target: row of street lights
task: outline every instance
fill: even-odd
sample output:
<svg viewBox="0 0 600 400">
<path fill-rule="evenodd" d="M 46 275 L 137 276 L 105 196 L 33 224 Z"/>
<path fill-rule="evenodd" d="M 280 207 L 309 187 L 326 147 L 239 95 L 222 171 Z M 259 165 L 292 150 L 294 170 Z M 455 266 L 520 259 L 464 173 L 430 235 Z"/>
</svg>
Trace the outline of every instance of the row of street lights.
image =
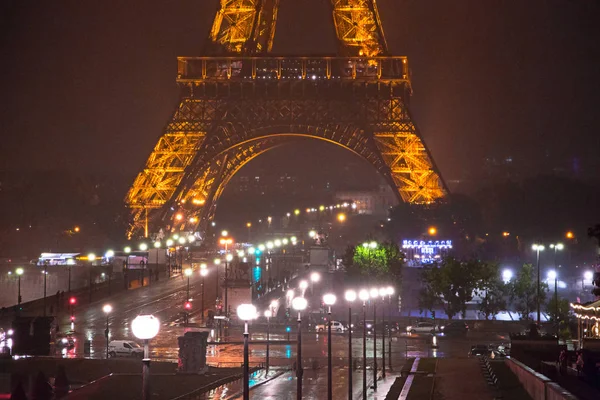
<svg viewBox="0 0 600 400">
<path fill-rule="evenodd" d="M 349 310 L 348 331 L 349 346 L 348 351 L 349 356 L 348 367 L 348 400 L 353 399 L 352 386 L 352 304 L 357 298 L 363 302 L 363 398 L 366 398 L 367 390 L 366 347 L 366 337 L 367 327 L 366 322 L 367 302 L 371 301 L 373 305 L 374 324 L 373 329 L 374 336 L 373 341 L 374 358 L 373 379 L 373 388 L 377 391 L 377 375 L 376 318 L 376 301 L 379 297 L 384 301 L 387 295 L 389 302 L 395 291 L 393 287 L 362 289 L 357 292 L 353 290 L 346 290 L 345 295 Z M 302 399 L 302 380 L 303 376 L 302 355 L 302 313 L 308 306 L 308 301 L 302 296 L 296 296 L 291 301 L 292 308 L 297 312 L 297 356 L 296 367 L 297 389 L 297 400 Z M 244 400 L 249 400 L 249 395 L 248 326 L 249 321 L 258 317 L 256 307 L 250 304 L 243 304 L 238 307 L 237 312 L 239 318 L 244 321 Z M 323 302 L 328 308 L 327 313 L 328 333 L 328 355 L 327 396 L 328 400 L 332 400 L 332 372 L 331 307 L 338 301 L 334 293 L 328 293 L 323 296 Z M 270 320 L 274 311 L 279 306 L 278 301 L 274 300 L 264 314 L 267 319 L 267 372 L 268 372 Z M 384 378 L 386 369 L 385 362 L 385 313 L 383 313 L 382 367 Z M 302 280 L 299 285 L 303 292 L 308 286 L 308 282 Z M 391 358 L 388 364 L 391 368 Z"/>
</svg>

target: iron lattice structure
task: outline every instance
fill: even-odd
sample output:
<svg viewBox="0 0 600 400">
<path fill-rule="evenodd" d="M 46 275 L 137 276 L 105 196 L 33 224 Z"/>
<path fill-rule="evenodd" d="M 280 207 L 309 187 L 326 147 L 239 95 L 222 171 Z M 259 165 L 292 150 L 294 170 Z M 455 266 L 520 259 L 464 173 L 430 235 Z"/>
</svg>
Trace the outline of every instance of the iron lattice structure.
<svg viewBox="0 0 600 400">
<path fill-rule="evenodd" d="M 125 199 L 132 213 L 130 236 L 143 230 L 147 237 L 149 220 L 153 230 L 162 227 L 172 230 L 205 231 L 214 214 L 217 202 L 228 182 L 243 165 L 263 153 L 291 141 L 308 138 L 321 140 L 338 145 L 366 159 L 394 188 L 400 201 L 427 204 L 444 197 L 447 191 L 430 155 L 409 112 L 408 101 L 411 91 L 407 57 L 389 56 L 375 0 L 330 0 L 339 46 L 338 57 L 278 57 L 270 54 L 274 37 L 279 0 L 221 0 L 212 28 L 206 57 L 178 57 L 178 83 L 181 89 L 180 103 L 143 169 L 136 178 Z"/>
</svg>

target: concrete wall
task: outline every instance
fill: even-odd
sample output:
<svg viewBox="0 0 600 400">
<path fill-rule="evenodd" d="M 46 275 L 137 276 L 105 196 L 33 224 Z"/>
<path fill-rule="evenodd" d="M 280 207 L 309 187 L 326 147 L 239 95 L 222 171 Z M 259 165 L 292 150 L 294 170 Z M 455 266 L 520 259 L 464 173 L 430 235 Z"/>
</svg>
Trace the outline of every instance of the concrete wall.
<svg viewBox="0 0 600 400">
<path fill-rule="evenodd" d="M 546 376 L 536 372 L 522 363 L 508 356 L 505 361 L 506 364 L 517 377 L 521 383 L 533 400 L 573 400 L 577 398 L 570 393 L 557 384 L 553 382 Z"/>
</svg>

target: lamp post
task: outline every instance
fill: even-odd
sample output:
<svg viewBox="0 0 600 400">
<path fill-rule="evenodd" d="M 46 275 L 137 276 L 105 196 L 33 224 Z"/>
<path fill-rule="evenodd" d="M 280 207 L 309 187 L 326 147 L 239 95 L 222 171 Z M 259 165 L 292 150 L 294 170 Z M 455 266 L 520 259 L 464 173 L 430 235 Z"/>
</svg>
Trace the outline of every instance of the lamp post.
<svg viewBox="0 0 600 400">
<path fill-rule="evenodd" d="M 354 290 L 347 290 L 345 293 L 345 300 L 349 303 L 348 310 L 349 311 L 348 316 L 349 316 L 348 323 L 348 355 L 349 359 L 348 364 L 348 400 L 353 400 L 352 397 L 352 374 L 353 370 L 352 365 L 352 322 L 351 324 L 352 316 L 352 310 L 351 306 L 358 296 Z"/>
<path fill-rule="evenodd" d="M 155 254 L 155 271 L 158 271 L 158 258 L 159 250 L 163 244 L 158 240 L 154 242 Z M 158 278 L 158 275 L 157 276 Z"/>
<path fill-rule="evenodd" d="M 16 273 L 18 281 L 18 303 L 17 301 L 18 307 L 18 311 L 20 310 L 21 298 L 21 275 L 23 275 L 24 271 L 24 269 L 19 267 L 19 268 L 16 269 Z"/>
<path fill-rule="evenodd" d="M 269 368 L 269 362 L 270 342 L 270 319 L 272 316 L 272 312 L 270 309 L 264 311 L 264 316 L 266 317 L 267 321 L 267 334 L 266 355 L 266 366 L 265 371 L 266 369 L 266 373 L 268 376 Z"/>
<path fill-rule="evenodd" d="M 383 308 L 382 311 L 382 327 L 383 325 L 382 334 L 382 375 L 384 379 L 386 377 L 385 360 L 385 333 L 386 329 L 385 318 L 385 308 Z M 379 289 L 379 295 L 381 298 L 383 300 L 387 293 L 387 289 L 383 287 Z M 385 303 L 383 301 L 382 303 L 383 307 L 385 307 Z"/>
<path fill-rule="evenodd" d="M 142 361 L 143 365 L 142 378 L 142 400 L 150 400 L 151 397 L 150 392 L 150 363 L 149 340 L 153 338 L 158 334 L 160 326 L 159 320 L 152 315 L 139 315 L 133 320 L 131 325 L 134 336 L 139 339 L 143 340 L 144 346 L 144 358 Z"/>
<path fill-rule="evenodd" d="M 328 374 L 327 378 L 328 384 L 328 400 L 332 400 L 332 356 L 331 333 L 331 327 L 332 323 L 331 318 L 331 307 L 336 301 L 336 295 L 328 293 L 323 296 L 323 300 L 324 304 L 328 306 Z"/>
<path fill-rule="evenodd" d="M 228 269 L 229 263 L 233 260 L 233 256 L 231 254 L 227 254 L 225 260 L 226 258 L 225 275 L 225 303 L 224 301 L 225 309 L 225 316 L 229 315 L 228 304 Z"/>
<path fill-rule="evenodd" d="M 388 300 L 388 320 L 390 324 L 391 322 L 391 299 L 395 292 L 394 288 L 392 286 L 388 286 L 386 292 L 387 290 Z M 391 335 L 392 334 L 388 335 L 388 367 L 391 372 L 392 370 L 392 359 L 391 355 L 392 355 L 391 347 L 392 343 Z"/>
<path fill-rule="evenodd" d="M 559 315 L 558 305 L 557 284 L 557 279 L 558 275 L 556 270 L 551 270 L 550 272 L 549 270 L 547 276 L 549 280 L 554 280 L 554 288 L 555 316 L 556 330 L 557 336 L 558 338 L 559 324 L 559 318 L 558 313 Z"/>
<path fill-rule="evenodd" d="M 204 322 L 204 309 L 205 311 L 204 304 L 204 295 L 205 285 L 204 287 L 205 282 L 205 278 L 208 273 L 207 267 L 206 264 L 201 264 L 200 268 L 200 274 L 202 278 L 201 285 L 201 320 L 203 324 Z"/>
<path fill-rule="evenodd" d="M 142 265 L 141 276 L 141 284 L 142 288 L 144 286 L 145 272 L 145 266 L 148 261 L 148 253 L 146 253 L 146 263 L 145 261 Z M 142 242 L 139 246 L 139 250 L 145 252 L 149 249 L 148 248 L 147 244 L 143 243 Z"/>
<path fill-rule="evenodd" d="M 44 261 L 44 268 L 43 272 L 44 276 L 44 282 L 43 301 L 43 315 L 45 318 L 46 314 L 46 307 L 47 287 L 47 272 L 48 260 Z M 90 290 L 91 292 L 91 287 Z"/>
<path fill-rule="evenodd" d="M 320 280 L 320 275 L 318 272 L 314 272 L 310 274 L 311 290 L 311 295 L 314 295 L 314 284 L 319 282 Z"/>
<path fill-rule="evenodd" d="M 540 300 L 540 296 L 541 292 L 540 285 L 540 252 L 544 250 L 544 245 L 534 244 L 533 243 L 532 248 L 535 252 L 536 250 L 537 270 L 537 321 L 538 327 L 540 324 L 541 317 Z"/>
<path fill-rule="evenodd" d="M 363 394 L 362 398 L 365 399 L 367 398 L 367 383 L 366 378 L 367 380 L 366 371 L 366 303 L 369 298 L 369 292 L 365 289 L 360 290 L 358 295 L 360 300 L 363 302 L 363 345 L 362 349 L 363 361 L 363 371 L 362 394 Z"/>
<path fill-rule="evenodd" d="M 376 343 L 377 339 L 376 330 L 376 305 L 377 297 L 379 296 L 379 292 L 377 288 L 372 288 L 370 291 L 370 296 L 373 301 L 373 318 L 374 316 L 373 325 L 373 348 L 374 352 L 373 357 L 374 357 L 373 378 L 374 380 L 373 385 L 374 391 L 377 391 L 377 348 Z"/>
<path fill-rule="evenodd" d="M 584 280 L 591 281 L 593 280 L 593 272 L 591 271 L 586 271 L 583 276 L 582 283 L 582 290 L 585 290 L 585 285 Z"/>
<path fill-rule="evenodd" d="M 297 343 L 297 366 L 296 370 L 297 384 L 297 400 L 302 400 L 302 380 L 303 376 L 302 357 L 301 330 L 301 312 L 307 308 L 307 300 L 303 297 L 297 297 L 292 300 L 292 308 L 298 312 L 298 318 L 297 320 L 298 324 Z"/>
<path fill-rule="evenodd" d="M 106 357 L 108 360 L 109 356 L 109 316 L 112 311 L 112 306 L 109 304 L 107 304 L 103 306 L 103 311 L 106 315 L 106 327 L 105 331 L 106 345 Z"/>
<path fill-rule="evenodd" d="M 276 309 L 277 309 L 279 305 L 279 301 L 277 300 L 273 300 L 270 304 L 270 308 L 264 312 L 264 314 L 267 319 L 267 336 L 266 359 L 266 372 L 268 375 L 269 369 L 269 365 L 270 343 L 270 318 L 275 315 Z"/>
<path fill-rule="evenodd" d="M 214 261 L 216 272 L 217 296 L 216 296 L 218 300 L 220 298 L 219 287 L 219 266 L 221 262 L 222 261 L 218 258 L 217 257 Z"/>
<path fill-rule="evenodd" d="M 244 383 L 243 392 L 243 400 L 249 400 L 249 364 L 248 341 L 249 337 L 248 326 L 248 322 L 256 317 L 257 312 L 256 307 L 251 304 L 240 304 L 237 309 L 237 313 L 239 318 L 244 321 L 244 327 L 245 327 L 243 335 L 244 339 L 244 360 L 243 385 Z"/>
<path fill-rule="evenodd" d="M 184 273 L 187 278 L 187 286 L 186 297 L 186 301 L 189 301 L 190 295 L 190 276 L 191 276 L 193 272 L 191 268 L 186 268 L 184 272 Z"/>
</svg>

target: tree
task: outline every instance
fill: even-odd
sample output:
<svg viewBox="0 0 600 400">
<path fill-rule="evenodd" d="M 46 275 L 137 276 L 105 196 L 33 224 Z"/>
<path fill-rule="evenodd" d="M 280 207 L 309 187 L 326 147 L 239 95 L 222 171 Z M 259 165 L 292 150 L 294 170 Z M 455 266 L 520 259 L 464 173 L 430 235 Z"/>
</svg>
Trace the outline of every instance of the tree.
<svg viewBox="0 0 600 400">
<path fill-rule="evenodd" d="M 479 273 L 480 278 L 477 287 L 478 292 L 481 298 L 481 302 L 479 306 L 480 310 L 484 315 L 487 320 L 491 315 L 495 320 L 495 315 L 499 312 L 507 309 L 506 295 L 508 294 L 508 286 L 501 280 L 499 268 L 498 264 L 493 264 L 483 263 Z"/>
<path fill-rule="evenodd" d="M 347 275 L 352 279 L 357 281 L 366 279 L 377 281 L 392 281 L 397 284 L 401 283 L 402 271 L 405 256 L 395 243 L 379 243 L 373 246 L 367 245 L 349 246 L 344 256 L 344 264 L 346 268 Z"/>
<path fill-rule="evenodd" d="M 464 316 L 466 312 L 466 304 L 472 300 L 479 280 L 478 272 L 481 268 L 482 262 L 475 260 L 462 261 L 449 257 L 443 260 L 438 267 L 434 267 L 424 270 L 422 274 L 422 282 L 424 287 L 420 294 L 419 303 L 422 308 L 426 308 L 432 311 L 435 306 L 439 305 L 443 308 L 449 319 L 452 319 L 456 314 L 460 313 Z"/>
<path fill-rule="evenodd" d="M 511 302 L 520 316 L 522 320 L 531 320 L 531 313 L 537 310 L 538 299 L 537 294 L 537 276 L 532 265 L 530 264 L 525 264 L 518 272 L 515 279 L 510 286 L 510 298 Z M 540 304 L 544 303 L 548 289 L 548 285 L 544 282 L 540 282 Z"/>
</svg>

